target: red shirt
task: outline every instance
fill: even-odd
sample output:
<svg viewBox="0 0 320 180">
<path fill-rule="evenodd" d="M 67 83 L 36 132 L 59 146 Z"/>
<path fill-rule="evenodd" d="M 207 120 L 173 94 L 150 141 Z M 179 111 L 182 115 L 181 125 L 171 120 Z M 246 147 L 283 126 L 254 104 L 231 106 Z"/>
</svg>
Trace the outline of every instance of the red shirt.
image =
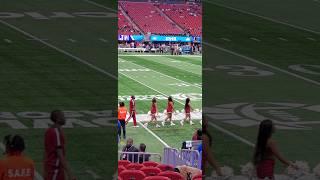
<svg viewBox="0 0 320 180">
<path fill-rule="evenodd" d="M 156 108 L 156 104 L 154 103 L 152 103 L 151 110 L 151 114 L 155 114 L 157 112 Z"/>
<path fill-rule="evenodd" d="M 132 99 L 130 101 L 130 112 L 135 111 L 135 101 L 136 100 Z"/>
<path fill-rule="evenodd" d="M 167 112 L 171 112 L 172 114 L 173 110 L 173 102 L 168 102 L 167 108 Z"/>
<path fill-rule="evenodd" d="M 57 168 L 61 168 L 61 163 L 58 157 L 57 152 L 58 149 L 61 148 L 64 156 L 65 156 L 65 138 L 63 132 L 57 128 L 50 128 L 46 130 L 45 137 L 45 167 L 48 168 L 49 171 Z"/>
<path fill-rule="evenodd" d="M 191 109 L 189 103 L 185 108 L 185 113 L 190 113 Z"/>
</svg>

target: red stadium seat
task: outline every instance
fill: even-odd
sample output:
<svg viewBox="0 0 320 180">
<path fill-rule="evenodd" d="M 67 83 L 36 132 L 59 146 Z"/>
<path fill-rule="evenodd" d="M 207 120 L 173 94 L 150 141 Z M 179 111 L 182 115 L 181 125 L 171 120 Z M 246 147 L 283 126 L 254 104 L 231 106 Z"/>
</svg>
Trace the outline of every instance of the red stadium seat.
<svg viewBox="0 0 320 180">
<path fill-rule="evenodd" d="M 125 170 L 121 172 L 119 176 L 121 176 L 119 177 L 123 179 L 121 180 L 143 180 L 146 176 L 142 171 L 138 170 Z"/>
<path fill-rule="evenodd" d="M 164 171 L 166 172 L 162 172 L 157 175 L 162 176 L 164 176 L 170 178 L 172 180 L 184 180 L 184 177 L 179 173 L 171 171 Z"/>
<path fill-rule="evenodd" d="M 170 178 L 163 176 L 151 176 L 144 178 L 144 180 L 170 180 Z"/>
<path fill-rule="evenodd" d="M 141 164 L 135 163 L 130 163 L 132 164 L 128 164 L 126 167 L 126 169 L 131 170 L 139 170 L 143 167 L 145 167 Z"/>
<path fill-rule="evenodd" d="M 202 174 L 197 174 L 191 179 L 193 180 L 197 180 L 201 179 L 202 180 Z"/>
<path fill-rule="evenodd" d="M 125 167 L 132 162 L 128 161 L 129 160 L 118 160 L 118 166 L 124 165 L 123 166 Z"/>
<path fill-rule="evenodd" d="M 152 161 L 146 161 L 142 163 L 144 164 L 143 165 L 146 167 L 151 167 L 149 166 L 156 167 L 160 164 L 159 163 Z"/>
<path fill-rule="evenodd" d="M 170 165 L 163 164 L 159 164 L 157 167 L 162 171 L 173 171 L 174 169 L 174 167 Z"/>
<path fill-rule="evenodd" d="M 161 171 L 160 169 L 156 167 L 150 167 L 152 166 L 148 167 L 144 167 L 139 170 L 143 171 L 146 175 L 147 176 L 154 176 L 158 175 Z"/>
<path fill-rule="evenodd" d="M 126 169 L 123 165 L 119 165 L 118 168 L 118 174 L 120 174 L 123 170 L 127 170 Z"/>
</svg>

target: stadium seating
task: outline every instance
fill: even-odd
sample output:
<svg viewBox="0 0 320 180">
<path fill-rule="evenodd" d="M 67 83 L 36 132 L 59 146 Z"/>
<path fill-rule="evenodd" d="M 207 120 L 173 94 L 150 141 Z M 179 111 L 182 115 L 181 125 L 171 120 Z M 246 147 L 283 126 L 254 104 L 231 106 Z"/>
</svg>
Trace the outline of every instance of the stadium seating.
<svg viewBox="0 0 320 180">
<path fill-rule="evenodd" d="M 157 175 L 162 176 L 170 178 L 172 180 L 184 180 L 184 177 L 179 173 L 171 171 L 164 171 L 166 172 L 162 172 Z"/>
<path fill-rule="evenodd" d="M 146 167 L 150 167 L 149 166 L 155 167 L 159 165 L 159 163 L 152 161 L 146 161 L 142 163 L 144 164 L 143 165 Z"/>
<path fill-rule="evenodd" d="M 161 171 L 159 168 L 155 167 L 144 167 L 139 170 L 143 171 L 146 175 L 147 176 L 154 176 L 158 175 Z"/>
<path fill-rule="evenodd" d="M 200 177 L 201 178 L 197 177 L 199 178 L 193 178 L 193 180 L 202 180 L 204 178 Z"/>
<path fill-rule="evenodd" d="M 193 35 L 201 35 L 202 33 L 202 14 L 201 7 L 200 5 L 180 4 L 161 4 L 159 7 L 163 12 L 181 27 L 186 31 Z"/>
<path fill-rule="evenodd" d="M 127 165 L 126 168 L 126 169 L 131 170 L 139 170 L 143 167 L 145 167 L 141 164 L 135 163 L 131 163 Z"/>
<path fill-rule="evenodd" d="M 135 29 L 133 25 L 127 20 L 123 13 L 127 13 L 129 17 L 145 34 L 149 32 L 156 34 L 184 34 L 188 32 L 193 35 L 201 36 L 202 32 L 202 6 L 198 4 L 163 4 L 157 5 L 152 3 L 140 2 L 128 2 L 120 1 L 119 5 L 123 8 L 124 12 L 119 11 L 118 16 L 118 33 L 125 34 L 139 34 L 139 31 Z M 157 10 L 161 10 L 166 16 L 164 16 Z"/>
<path fill-rule="evenodd" d="M 119 176 L 121 176 L 119 177 L 123 179 L 121 180 L 142 180 L 146 177 L 145 173 L 141 172 L 143 171 L 137 170 L 125 170 L 121 172 Z"/>
<path fill-rule="evenodd" d="M 129 161 L 127 160 L 118 160 L 118 166 L 123 165 L 125 167 L 132 162 Z"/>
<path fill-rule="evenodd" d="M 144 180 L 170 180 L 170 178 L 163 176 L 151 176 L 144 178 Z"/>
<path fill-rule="evenodd" d="M 122 165 L 118 165 L 118 174 L 119 174 L 123 171 L 127 169 Z"/>
<path fill-rule="evenodd" d="M 162 171 L 173 171 L 174 169 L 174 167 L 170 165 L 163 164 L 160 164 L 156 167 L 158 168 Z"/>
<path fill-rule="evenodd" d="M 133 26 L 126 18 L 123 14 L 123 12 L 119 10 L 118 13 L 118 34 L 124 35 L 128 35 L 139 34 L 139 31 L 134 28 Z"/>
<path fill-rule="evenodd" d="M 128 15 L 144 33 L 148 33 L 148 32 L 152 33 L 161 34 L 185 34 L 183 33 L 185 32 L 178 28 L 176 24 L 172 23 L 158 12 L 157 8 L 151 3 L 131 2 L 120 2 L 120 6 L 126 11 Z"/>
<path fill-rule="evenodd" d="M 202 174 L 198 174 L 196 175 L 191 179 L 193 180 L 197 180 L 201 179 L 202 180 Z"/>
</svg>

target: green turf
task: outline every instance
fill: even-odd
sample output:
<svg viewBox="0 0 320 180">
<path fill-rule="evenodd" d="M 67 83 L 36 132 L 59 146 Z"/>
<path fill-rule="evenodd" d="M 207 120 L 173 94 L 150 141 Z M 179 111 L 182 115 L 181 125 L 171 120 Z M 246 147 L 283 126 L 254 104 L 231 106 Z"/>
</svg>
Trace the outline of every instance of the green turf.
<svg viewBox="0 0 320 180">
<path fill-rule="evenodd" d="M 0 106 L 1 112 L 11 112 L 16 116 L 20 112 L 32 111 L 49 112 L 55 109 L 61 109 L 67 111 L 87 111 L 115 110 L 116 105 L 117 81 L 111 77 L 92 68 L 94 66 L 99 68 L 103 71 L 117 75 L 116 44 L 113 40 L 116 36 L 116 29 L 107 28 L 111 26 L 116 27 L 116 14 L 110 18 L 87 18 L 83 17 L 65 18 L 51 18 L 44 20 L 38 20 L 25 15 L 21 18 L 1 19 L 5 22 L 0 24 Z M 100 115 L 101 121 L 110 123 L 100 126 L 92 121 L 100 117 L 89 115 L 81 117 L 74 117 L 84 123 L 96 126 L 91 128 L 76 123 L 73 128 L 66 128 L 65 133 L 67 141 L 67 158 L 76 177 L 83 180 L 94 179 L 87 171 L 92 171 L 103 179 L 110 179 L 116 170 L 116 132 L 111 115 Z M 38 12 L 46 16 L 50 16 L 52 12 L 58 11 L 72 14 L 78 12 L 111 12 L 84 1 L 52 1 L 39 0 L 35 1 L 1 1 L 0 11 L 21 13 L 26 12 Z M 6 123 L 0 122 L 0 137 L 10 133 L 19 133 L 25 138 L 27 147 L 26 154 L 36 161 L 36 169 L 40 174 L 42 173 L 44 146 L 43 141 L 44 129 L 36 127 L 36 123 L 46 120 L 17 117 L 16 119 L 28 129 L 14 129 Z M 47 46 L 18 31 L 19 30 L 42 39 L 53 47 Z M 79 59 L 91 63 L 91 67 L 79 62 L 75 59 Z M 6 22 L 16 28 L 9 28 Z M 106 39 L 108 43 L 101 41 L 100 38 Z M 73 39 L 77 42 L 72 42 L 67 39 Z M 3 39 L 10 39 L 9 43 Z"/>
<path fill-rule="evenodd" d="M 150 109 L 152 96 L 164 96 L 165 99 L 158 99 L 157 103 L 160 114 L 166 108 L 167 102 L 166 98 L 170 95 L 181 94 L 191 95 L 191 104 L 194 109 L 202 109 L 202 92 L 201 61 L 202 61 L 201 57 L 186 56 L 182 57 L 174 56 L 155 56 L 119 55 L 119 70 L 118 95 L 119 100 L 124 101 L 127 107 L 128 107 L 130 96 L 135 94 L 136 98 L 136 108 L 138 114 L 146 114 Z M 179 122 L 175 122 L 176 126 L 169 126 L 168 123 L 165 127 L 156 128 L 155 125 L 150 124 L 147 128 L 153 132 L 155 136 L 148 132 L 140 123 L 140 128 L 133 128 L 131 123 L 128 124 L 127 129 L 127 137 L 130 137 L 134 139 L 134 144 L 137 148 L 141 142 L 147 144 L 147 151 L 160 154 L 163 158 L 163 148 L 167 145 L 174 148 L 180 149 L 183 141 L 191 139 L 194 132 L 201 127 L 199 119 L 194 121 L 194 125 L 185 124 L 184 126 L 180 126 Z M 181 111 L 184 106 L 184 99 L 174 99 L 175 105 L 175 109 Z M 194 93 L 198 94 L 198 99 L 192 99 L 192 94 Z M 140 98 L 149 96 L 149 100 L 144 100 Z M 123 143 L 119 145 L 119 150 L 122 150 Z M 184 84 L 184 86 L 176 86 L 177 83 Z M 160 143 L 159 137 L 165 143 Z M 125 100 L 120 98 L 127 97 Z M 173 65 L 174 62 L 177 66 Z"/>
<path fill-rule="evenodd" d="M 296 2 L 288 5 L 286 1 L 279 2 L 261 1 L 262 5 L 256 2 L 244 0 L 235 2 L 214 0 L 204 2 L 204 38 L 206 42 L 204 48 L 203 67 L 212 69 L 206 71 L 203 76 L 204 88 L 203 94 L 204 100 L 204 107 L 219 108 L 221 109 L 208 109 L 207 114 L 211 123 L 222 128 L 224 132 L 210 125 L 209 129 L 213 136 L 213 151 L 219 163 L 234 168 L 236 174 L 240 174 L 240 166 L 252 160 L 253 147 L 225 133 L 230 132 L 255 144 L 258 125 L 243 126 L 247 123 L 238 121 L 244 120 L 256 123 L 267 118 L 276 120 L 280 123 L 304 123 L 309 122 L 315 124 L 305 124 L 305 129 L 282 129 L 278 127 L 273 137 L 277 143 L 280 151 L 288 160 L 306 160 L 313 169 L 320 161 L 316 152 L 320 151 L 320 144 L 316 139 L 319 134 L 319 126 L 318 122 L 320 117 L 319 110 L 309 111 L 299 107 L 287 109 L 279 109 L 279 105 L 269 103 L 274 102 L 302 104 L 306 107 L 313 105 L 319 105 L 319 85 L 314 82 L 307 81 L 304 77 L 319 82 L 319 75 L 300 72 L 287 68 L 296 64 L 319 65 L 320 50 L 318 34 L 285 25 L 236 11 L 222 6 L 232 6 L 248 12 L 253 12 L 279 20 L 284 20 L 279 16 L 286 16 L 286 22 L 296 22 L 295 25 L 302 25 L 301 19 L 305 19 L 304 25 L 310 25 L 311 19 L 310 14 L 289 12 L 294 10 L 296 12 L 300 6 L 308 6 L 315 17 L 319 17 L 319 13 L 314 12 L 311 7 L 312 2 Z M 284 172 L 284 166 L 276 162 L 276 173 Z M 243 103 L 235 108 L 218 106 L 232 103 Z M 302 66 L 315 72 L 319 72 L 319 68 Z M 247 71 L 242 69 L 239 65 L 256 69 Z M 262 71 L 270 74 L 266 76 L 258 76 Z M 252 109 L 253 107 L 262 106 L 266 109 Z M 256 38 L 261 41 L 256 41 L 249 38 Z M 273 12 L 282 11 L 281 15 Z M 280 40 L 279 37 L 284 38 L 288 41 Z M 242 126 L 233 124 L 237 122 Z M 216 2 L 223 5 L 215 5 Z M 314 38 L 312 40 L 306 38 Z M 237 65 L 236 67 L 229 65 Z"/>
</svg>

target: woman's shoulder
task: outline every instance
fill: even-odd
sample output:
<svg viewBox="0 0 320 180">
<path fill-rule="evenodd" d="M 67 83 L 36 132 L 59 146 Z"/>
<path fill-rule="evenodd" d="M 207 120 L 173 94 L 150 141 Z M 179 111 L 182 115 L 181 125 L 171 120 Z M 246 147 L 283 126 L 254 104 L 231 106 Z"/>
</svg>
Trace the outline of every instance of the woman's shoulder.
<svg viewBox="0 0 320 180">
<path fill-rule="evenodd" d="M 269 138 L 267 142 L 268 147 L 274 146 L 276 143 L 276 141 L 271 138 Z"/>
</svg>

